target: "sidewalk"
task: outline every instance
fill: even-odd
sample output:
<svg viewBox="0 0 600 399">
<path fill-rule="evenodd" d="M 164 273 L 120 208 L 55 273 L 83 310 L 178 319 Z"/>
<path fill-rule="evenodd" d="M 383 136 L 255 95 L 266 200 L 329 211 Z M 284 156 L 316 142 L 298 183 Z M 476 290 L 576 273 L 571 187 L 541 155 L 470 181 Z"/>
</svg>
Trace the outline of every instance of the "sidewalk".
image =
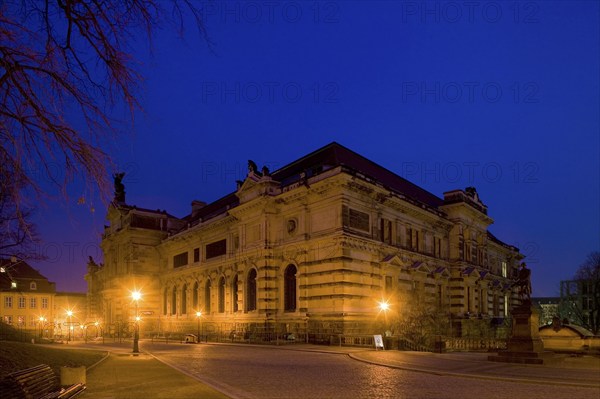
<svg viewBox="0 0 600 399">
<path fill-rule="evenodd" d="M 168 366 L 146 353 L 132 354 L 130 344 L 94 345 L 81 346 L 88 348 L 92 347 L 110 351 L 109 356 L 87 370 L 87 388 L 82 398 L 89 399 L 164 398 L 190 399 L 194 398 L 225 399 L 229 397 L 208 386 Z"/>
</svg>

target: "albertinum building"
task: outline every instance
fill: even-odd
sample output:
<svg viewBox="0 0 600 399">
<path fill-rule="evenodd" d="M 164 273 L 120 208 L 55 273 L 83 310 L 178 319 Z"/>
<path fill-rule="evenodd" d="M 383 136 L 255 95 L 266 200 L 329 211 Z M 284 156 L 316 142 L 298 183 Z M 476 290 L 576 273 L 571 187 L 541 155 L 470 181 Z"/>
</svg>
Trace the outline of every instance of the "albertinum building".
<svg viewBox="0 0 600 399">
<path fill-rule="evenodd" d="M 115 182 L 115 200 L 109 208 L 102 243 L 105 264 L 97 264 L 90 258 L 87 277 L 89 316 L 103 323 L 105 332 L 115 333 L 128 328 L 139 315 L 142 336 L 196 333 L 206 336 L 246 339 L 276 335 L 317 341 L 339 336 L 358 336 L 402 329 L 402 318 L 420 308 L 423 315 L 438 315 L 440 320 L 447 320 L 453 334 L 461 336 L 465 320 L 477 320 L 488 324 L 508 317 L 512 304 L 518 302 L 512 283 L 522 256 L 514 246 L 505 244 L 490 233 L 487 228 L 493 221 L 474 188 L 459 189 L 447 192 L 440 198 L 339 144 L 332 143 L 272 172 L 249 161 L 246 179 L 238 182 L 235 191 L 211 203 L 192 201 L 190 215 L 178 219 L 165 211 L 144 209 L 126 203 L 124 189 L 117 175 Z M 141 299 L 133 301 L 131 292 L 141 291 Z M 382 303 L 389 303 L 389 309 L 382 310 Z"/>
</svg>

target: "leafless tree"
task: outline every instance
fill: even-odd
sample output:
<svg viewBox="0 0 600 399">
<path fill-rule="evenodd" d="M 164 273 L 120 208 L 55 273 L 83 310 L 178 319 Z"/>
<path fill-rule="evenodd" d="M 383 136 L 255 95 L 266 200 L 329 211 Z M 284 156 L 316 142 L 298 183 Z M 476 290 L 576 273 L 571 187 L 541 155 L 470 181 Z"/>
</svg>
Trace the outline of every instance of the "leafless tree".
<svg viewBox="0 0 600 399">
<path fill-rule="evenodd" d="M 138 100 L 141 76 L 131 48 L 141 42 L 150 43 L 154 29 L 167 25 L 183 32 L 184 22 L 189 17 L 210 46 L 202 20 L 202 10 L 190 0 L 164 2 L 160 0 L 5 0 L 0 3 L 0 179 L 19 183 L 2 186 L 2 195 L 9 198 L 21 228 L 26 231 L 30 228 L 25 219 L 29 207 L 23 205 L 26 199 L 43 197 L 44 191 L 35 175 L 46 169 L 44 176 L 54 176 L 48 165 L 60 165 L 64 170 L 56 184 L 66 196 L 66 186 L 76 178 L 84 178 L 91 193 L 97 190 L 105 201 L 110 198 L 109 177 L 110 155 L 105 149 L 108 142 L 117 135 L 118 118 L 113 117 L 114 110 L 124 105 L 131 113 L 140 108 Z"/>
<path fill-rule="evenodd" d="M 561 281 L 561 299 L 559 312 L 561 317 L 566 319 L 571 323 L 583 326 L 595 334 L 600 333 L 600 252 L 594 251 L 587 255 L 587 259 L 581 264 L 576 273 L 573 280 L 565 281 Z"/>
</svg>

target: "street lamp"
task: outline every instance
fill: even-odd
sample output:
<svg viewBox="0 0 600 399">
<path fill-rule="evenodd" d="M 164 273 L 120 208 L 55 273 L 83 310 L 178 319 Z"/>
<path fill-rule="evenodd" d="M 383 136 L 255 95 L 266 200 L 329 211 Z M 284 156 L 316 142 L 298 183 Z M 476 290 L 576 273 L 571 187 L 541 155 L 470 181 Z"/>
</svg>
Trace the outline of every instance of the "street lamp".
<svg viewBox="0 0 600 399">
<path fill-rule="evenodd" d="M 200 341 L 200 319 L 202 315 L 202 313 L 201 311 L 197 311 L 196 313 L 197 321 L 197 333 L 198 339 L 197 343 L 201 342 Z"/>
<path fill-rule="evenodd" d="M 68 319 L 68 336 L 67 345 L 70 340 L 71 338 L 71 333 L 72 327 L 71 320 L 73 313 L 71 310 L 67 310 L 66 315 L 67 313 Z"/>
<path fill-rule="evenodd" d="M 43 332 L 44 324 L 46 320 L 43 316 L 41 316 L 39 317 L 40 329 L 40 339 L 44 338 L 43 337 Z"/>
<path fill-rule="evenodd" d="M 139 321 L 140 319 L 138 313 L 138 303 L 142 296 L 140 292 L 138 291 L 134 291 L 131 293 L 131 297 L 135 304 L 135 319 L 134 332 L 133 349 L 133 353 L 139 353 Z"/>
</svg>

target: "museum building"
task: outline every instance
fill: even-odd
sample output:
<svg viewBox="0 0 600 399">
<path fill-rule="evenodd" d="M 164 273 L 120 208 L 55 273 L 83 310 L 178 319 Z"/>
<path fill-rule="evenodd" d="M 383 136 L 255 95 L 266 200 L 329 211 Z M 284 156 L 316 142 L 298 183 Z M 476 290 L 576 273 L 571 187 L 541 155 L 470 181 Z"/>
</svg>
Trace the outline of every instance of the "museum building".
<svg viewBox="0 0 600 399">
<path fill-rule="evenodd" d="M 487 230 L 494 221 L 473 187 L 445 192 L 440 198 L 340 144 L 333 142 L 273 172 L 249 160 L 246 179 L 238 182 L 235 191 L 211 203 L 192 201 L 190 214 L 180 219 L 162 210 L 143 209 L 127 203 L 123 185 L 115 181 L 115 199 L 109 207 L 101 244 L 105 262 L 99 265 L 90 258 L 86 279 L 88 283 L 88 317 L 104 322 L 106 333 L 131 325 L 138 315 L 142 336 L 194 333 L 250 337 L 266 333 L 289 334 L 314 339 L 324 336 L 374 334 L 412 308 L 419 306 L 446 318 L 459 327 L 454 333 L 460 335 L 460 323 L 466 320 L 502 320 L 509 316 L 511 307 L 519 303 L 513 282 L 523 256 L 517 248 L 501 241 Z M 132 300 L 133 291 L 141 292 L 141 300 Z M 382 303 L 390 304 L 382 315 Z"/>
</svg>

